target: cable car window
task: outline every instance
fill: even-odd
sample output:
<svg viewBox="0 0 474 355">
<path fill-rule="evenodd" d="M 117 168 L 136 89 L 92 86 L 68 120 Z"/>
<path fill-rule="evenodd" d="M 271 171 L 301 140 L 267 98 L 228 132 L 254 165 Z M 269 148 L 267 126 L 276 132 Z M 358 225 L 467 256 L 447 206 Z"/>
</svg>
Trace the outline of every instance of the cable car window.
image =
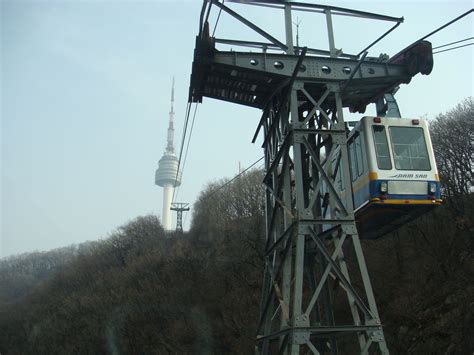
<svg viewBox="0 0 474 355">
<path fill-rule="evenodd" d="M 426 171 L 431 169 L 423 131 L 422 127 L 390 127 L 390 133 L 392 141 L 395 165 L 396 169 L 403 170 L 422 170 Z"/>
<path fill-rule="evenodd" d="M 360 176 L 362 175 L 364 170 L 363 159 L 362 149 L 361 144 L 361 140 L 360 136 L 357 136 L 354 141 L 355 145 L 355 149 L 357 161 L 358 171 L 358 176 Z"/>
<path fill-rule="evenodd" d="M 364 173 L 367 173 L 369 169 L 368 166 L 367 154 L 366 147 L 365 143 L 366 143 L 365 133 L 363 132 L 361 132 L 361 149 L 362 153 L 363 169 Z"/>
<path fill-rule="evenodd" d="M 392 168 L 388 144 L 384 126 L 380 126 L 376 125 L 378 126 L 373 126 L 374 139 L 377 161 L 378 168 L 382 170 L 389 170 Z"/>
</svg>

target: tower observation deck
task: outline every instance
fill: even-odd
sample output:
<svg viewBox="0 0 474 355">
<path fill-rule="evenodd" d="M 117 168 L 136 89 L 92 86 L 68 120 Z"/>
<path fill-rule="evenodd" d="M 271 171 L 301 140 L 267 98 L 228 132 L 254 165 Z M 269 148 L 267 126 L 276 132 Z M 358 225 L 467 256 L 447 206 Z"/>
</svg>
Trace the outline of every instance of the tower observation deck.
<svg viewBox="0 0 474 355">
<path fill-rule="evenodd" d="M 158 164 L 158 168 L 155 174 L 155 184 L 163 188 L 163 200 L 162 223 L 165 230 L 171 230 L 171 205 L 173 193 L 173 189 L 181 185 L 181 174 L 178 174 L 178 160 L 175 153 L 174 144 L 174 111 L 173 107 L 174 101 L 174 78 L 173 80 L 171 95 L 171 109 L 169 113 L 169 125 L 167 135 L 167 145 L 164 153 Z"/>
</svg>

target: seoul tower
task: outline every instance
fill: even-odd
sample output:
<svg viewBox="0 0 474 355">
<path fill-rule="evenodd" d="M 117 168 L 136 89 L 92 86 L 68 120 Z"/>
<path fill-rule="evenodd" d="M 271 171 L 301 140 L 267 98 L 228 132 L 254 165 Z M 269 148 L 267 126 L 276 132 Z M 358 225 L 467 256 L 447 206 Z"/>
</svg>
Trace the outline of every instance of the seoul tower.
<svg viewBox="0 0 474 355">
<path fill-rule="evenodd" d="M 171 228 L 171 205 L 174 188 L 181 184 L 181 174 L 177 174 L 178 170 L 178 160 L 176 156 L 173 142 L 174 138 L 174 130 L 173 126 L 174 116 L 173 106 L 174 102 L 174 77 L 173 79 L 171 94 L 171 110 L 169 113 L 169 124 L 167 136 L 167 146 L 163 156 L 159 161 L 155 176 L 155 184 L 159 186 L 163 187 L 163 202 L 162 223 L 165 230 L 170 232 Z"/>
</svg>

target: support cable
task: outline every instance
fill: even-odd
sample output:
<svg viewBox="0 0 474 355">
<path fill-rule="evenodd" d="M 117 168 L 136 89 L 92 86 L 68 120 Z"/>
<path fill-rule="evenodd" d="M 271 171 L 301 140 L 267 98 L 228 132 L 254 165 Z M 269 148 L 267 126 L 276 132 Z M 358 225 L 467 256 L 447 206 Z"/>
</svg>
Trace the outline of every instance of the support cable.
<svg viewBox="0 0 474 355">
<path fill-rule="evenodd" d="M 208 198 L 210 197 L 225 187 L 230 184 L 234 181 L 239 178 L 245 173 L 262 160 L 264 159 L 264 156 L 263 156 L 253 163 L 247 168 L 238 174 L 233 178 L 219 187 L 217 188 L 208 195 L 205 197 Z"/>
<path fill-rule="evenodd" d="M 194 111 L 190 131 L 188 137 L 186 148 L 182 165 L 181 164 L 181 169 L 179 171 L 179 164 L 178 167 L 178 171 L 182 172 L 181 173 L 181 180 L 182 178 L 182 177 L 186 162 L 190 143 L 194 126 L 197 110 L 198 105 L 196 103 Z M 180 186 L 176 189 L 176 199 L 178 198 Z M 172 202 L 176 202 L 174 198 Z"/>
<path fill-rule="evenodd" d="M 474 43 L 471 43 L 463 45 L 450 48 L 447 49 L 434 52 L 432 53 L 435 54 L 436 54 L 449 51 L 456 49 L 459 49 L 460 48 L 469 46 L 474 45 Z"/>
<path fill-rule="evenodd" d="M 205 198 L 207 198 L 216 193 L 222 188 L 229 184 L 238 178 L 240 178 L 242 174 L 243 174 L 258 163 L 260 161 L 265 157 L 261 157 L 260 159 L 255 162 L 250 166 L 239 174 L 239 175 L 235 177 L 224 185 L 220 187 L 216 190 L 211 193 L 211 195 L 209 195 Z M 184 217 L 183 225 L 187 224 L 186 223 L 187 217 L 189 214 L 185 214 L 185 219 Z M 258 165 L 260 166 L 256 169 L 260 169 L 264 167 L 265 163 Z"/>
<path fill-rule="evenodd" d="M 449 46 L 455 44 L 463 42 L 474 39 L 474 37 L 470 37 L 462 40 L 457 41 L 442 45 L 438 46 L 432 48 L 433 50 Z"/>
<path fill-rule="evenodd" d="M 429 37 L 447 27 L 464 17 L 473 12 L 474 12 L 474 9 L 470 9 L 470 10 L 450 21 L 444 25 L 441 26 L 428 34 L 414 42 L 410 45 L 399 52 L 393 56 L 392 55 L 392 59 L 395 58 L 400 55 L 407 51 L 408 49 L 412 48 L 415 44 L 419 43 Z"/>
<path fill-rule="evenodd" d="M 466 16 L 471 13 L 474 12 L 474 9 L 470 9 L 470 10 L 461 15 L 435 30 L 421 38 L 417 41 L 414 43 L 422 41 L 434 34 L 449 26 L 455 22 Z"/>
<path fill-rule="evenodd" d="M 185 139 L 188 124 L 189 120 L 190 111 L 191 107 L 191 103 L 188 102 L 186 110 L 184 126 L 183 127 L 182 138 L 180 148 L 180 152 L 178 162 L 177 172 L 176 173 L 175 180 L 178 180 L 179 173 L 183 150 Z M 174 201 L 175 191 L 173 188 L 173 192 L 172 201 Z"/>
</svg>

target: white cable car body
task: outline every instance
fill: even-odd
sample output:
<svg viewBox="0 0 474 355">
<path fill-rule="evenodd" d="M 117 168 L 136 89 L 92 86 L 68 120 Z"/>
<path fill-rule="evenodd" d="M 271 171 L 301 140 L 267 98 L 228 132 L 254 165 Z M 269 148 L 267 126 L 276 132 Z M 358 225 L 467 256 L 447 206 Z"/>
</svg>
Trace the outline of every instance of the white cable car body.
<svg viewBox="0 0 474 355">
<path fill-rule="evenodd" d="M 441 204 L 439 177 L 430 138 L 427 121 L 423 119 L 416 119 L 377 117 L 370 117 L 366 116 L 361 119 L 349 134 L 347 142 L 350 159 L 350 167 L 352 182 L 352 190 L 357 227 L 361 238 L 370 239 L 377 238 L 397 229 L 402 225 Z M 341 169 L 337 169 L 336 180 L 336 186 L 341 196 L 345 194 L 342 182 Z"/>
</svg>

